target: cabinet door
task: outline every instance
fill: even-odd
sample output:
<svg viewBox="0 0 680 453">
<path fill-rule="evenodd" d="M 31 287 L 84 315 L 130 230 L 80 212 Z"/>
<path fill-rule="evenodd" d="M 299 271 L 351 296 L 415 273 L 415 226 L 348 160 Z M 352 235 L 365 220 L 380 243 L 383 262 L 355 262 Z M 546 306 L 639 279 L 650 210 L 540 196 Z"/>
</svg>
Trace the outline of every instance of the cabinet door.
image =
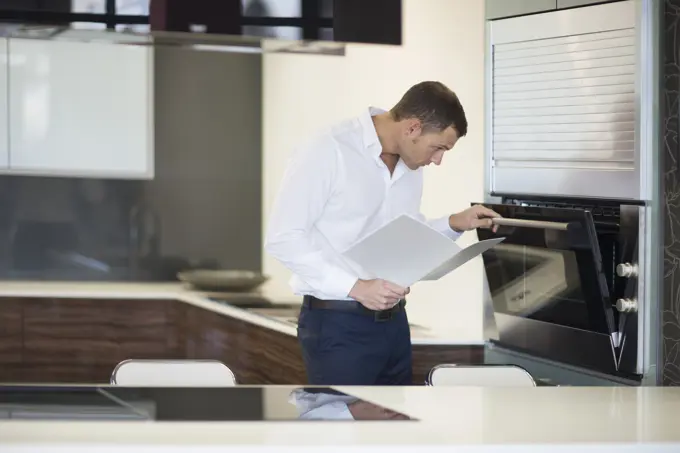
<svg viewBox="0 0 680 453">
<path fill-rule="evenodd" d="M 7 51 L 8 41 L 6 38 L 0 38 L 0 168 L 7 168 L 9 163 L 9 140 L 8 105 L 8 55 Z"/>
<path fill-rule="evenodd" d="M 640 140 L 635 126 L 639 123 L 642 99 L 636 87 L 644 73 L 636 70 L 637 62 L 642 62 L 636 36 L 636 2 L 623 1 L 586 8 L 576 8 L 544 14 L 500 20 L 491 22 L 492 68 L 488 108 L 492 110 L 491 131 L 491 190 L 496 194 L 532 194 L 548 196 L 624 199 L 640 199 L 643 176 L 640 170 L 643 157 L 636 149 Z"/>
<path fill-rule="evenodd" d="M 496 19 L 506 17 L 516 16 L 540 12 L 554 10 L 557 8 L 556 0 L 485 0 L 486 19 Z"/>
<path fill-rule="evenodd" d="M 16 173 L 73 176 L 86 176 L 133 178 L 149 178 L 153 176 L 153 98 L 152 94 L 153 50 L 149 47 L 106 43 L 55 41 L 31 39 L 9 39 L 10 171 Z"/>
<path fill-rule="evenodd" d="M 581 6 L 596 4 L 605 3 L 607 0 L 557 0 L 557 8 L 560 9 Z"/>
</svg>

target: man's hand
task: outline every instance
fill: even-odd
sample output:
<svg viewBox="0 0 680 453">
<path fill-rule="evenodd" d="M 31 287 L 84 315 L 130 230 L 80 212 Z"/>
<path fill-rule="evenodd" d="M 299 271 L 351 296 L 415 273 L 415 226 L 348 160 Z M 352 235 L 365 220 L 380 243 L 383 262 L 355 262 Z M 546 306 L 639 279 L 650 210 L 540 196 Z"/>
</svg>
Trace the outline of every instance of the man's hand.
<svg viewBox="0 0 680 453">
<path fill-rule="evenodd" d="M 454 231 L 461 232 L 481 228 L 491 229 L 495 232 L 498 228 L 493 224 L 491 219 L 501 217 L 499 214 L 492 210 L 480 205 L 476 205 L 459 213 L 451 215 L 449 219 L 449 225 Z"/>
<path fill-rule="evenodd" d="M 384 280 L 378 279 L 372 280 L 358 280 L 349 293 L 349 297 L 357 301 L 370 310 L 380 311 L 389 309 L 394 306 L 410 292 L 410 288 L 404 288 Z"/>
</svg>

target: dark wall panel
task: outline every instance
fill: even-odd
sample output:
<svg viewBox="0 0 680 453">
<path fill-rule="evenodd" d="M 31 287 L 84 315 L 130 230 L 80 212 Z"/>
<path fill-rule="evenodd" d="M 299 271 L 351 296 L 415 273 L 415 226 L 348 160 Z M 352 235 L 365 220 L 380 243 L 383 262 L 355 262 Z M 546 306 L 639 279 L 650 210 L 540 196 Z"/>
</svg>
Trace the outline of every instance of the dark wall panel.
<svg viewBox="0 0 680 453">
<path fill-rule="evenodd" d="M 664 221 L 664 249 L 662 307 L 662 356 L 660 365 L 663 385 L 680 385 L 680 142 L 678 138 L 680 131 L 679 123 L 680 93 L 680 0 L 664 0 L 664 16 L 662 20 L 664 33 L 662 37 L 663 47 L 662 57 L 664 61 L 662 87 L 662 111 L 661 115 L 662 133 L 661 147 L 662 154 L 660 162 L 664 201 L 662 205 Z"/>
</svg>

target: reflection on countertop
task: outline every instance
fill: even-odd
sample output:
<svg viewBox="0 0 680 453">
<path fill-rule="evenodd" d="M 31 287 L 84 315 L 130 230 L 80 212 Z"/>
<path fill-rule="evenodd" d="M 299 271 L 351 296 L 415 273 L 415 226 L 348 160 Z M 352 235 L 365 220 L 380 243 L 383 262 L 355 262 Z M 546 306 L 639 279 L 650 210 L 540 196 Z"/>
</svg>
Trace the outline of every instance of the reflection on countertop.
<svg viewBox="0 0 680 453">
<path fill-rule="evenodd" d="M 256 387 L 250 386 L 204 387 L 164 387 L 68 385 L 69 386 L 49 385 L 0 385 L 0 421 L 96 421 L 103 422 L 132 421 L 155 422 L 256 422 L 312 420 L 321 421 L 397 421 L 416 420 L 406 415 L 327 387 Z"/>
<path fill-rule="evenodd" d="M 568 387 L 536 388 L 532 387 L 507 389 L 482 387 L 410 386 L 332 387 L 336 391 L 418 420 L 398 423 L 391 419 L 366 422 L 318 421 L 318 411 L 314 415 L 315 421 L 299 422 L 287 418 L 300 417 L 300 406 L 291 404 L 288 398 L 291 392 L 299 387 L 274 386 L 245 389 L 147 389 L 142 391 L 109 388 L 104 389 L 135 408 L 166 408 L 176 410 L 178 399 L 185 419 L 168 422 L 72 421 L 68 422 L 17 420 L 0 424 L 0 451 L 78 451 L 97 452 L 106 451 L 137 452 L 147 445 L 146 451 L 176 451 L 207 452 L 245 450 L 253 451 L 326 452 L 367 450 L 394 453 L 459 451 L 463 452 L 554 452 L 677 453 L 680 449 L 680 432 L 677 428 L 677 415 L 680 404 L 680 389 L 671 387 Z M 267 421 L 258 421 L 253 412 L 248 422 L 200 422 L 200 416 L 211 410 L 213 415 L 242 411 L 248 407 L 257 409 Z M 342 412 L 322 413 L 324 419 Z M 198 405 L 192 394 L 203 394 Z M 186 420 L 193 412 L 195 420 Z M 244 392 L 239 402 L 235 397 Z"/>
</svg>

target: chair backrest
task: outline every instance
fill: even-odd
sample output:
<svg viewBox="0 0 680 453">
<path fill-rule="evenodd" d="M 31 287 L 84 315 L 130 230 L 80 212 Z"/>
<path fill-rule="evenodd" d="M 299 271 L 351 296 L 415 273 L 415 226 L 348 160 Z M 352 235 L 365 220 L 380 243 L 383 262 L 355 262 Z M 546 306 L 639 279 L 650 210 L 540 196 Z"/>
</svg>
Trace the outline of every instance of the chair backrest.
<svg viewBox="0 0 680 453">
<path fill-rule="evenodd" d="M 434 367 L 429 373 L 427 385 L 436 386 L 468 386 L 491 387 L 526 387 L 537 386 L 531 375 L 524 369 L 515 365 L 465 365 L 443 364 Z"/>
<path fill-rule="evenodd" d="M 227 387 L 236 385 L 236 380 L 232 371 L 224 363 L 214 360 L 159 360 L 131 359 L 119 363 L 114 370 L 111 377 L 111 384 L 122 386 L 162 387 Z"/>
</svg>

